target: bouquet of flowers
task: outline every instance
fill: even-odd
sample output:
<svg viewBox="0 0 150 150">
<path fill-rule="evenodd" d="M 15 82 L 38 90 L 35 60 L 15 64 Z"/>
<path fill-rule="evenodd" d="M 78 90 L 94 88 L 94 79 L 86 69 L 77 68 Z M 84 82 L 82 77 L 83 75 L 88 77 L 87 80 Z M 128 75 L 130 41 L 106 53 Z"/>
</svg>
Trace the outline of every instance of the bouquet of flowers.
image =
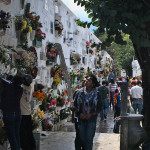
<svg viewBox="0 0 150 150">
<path fill-rule="evenodd" d="M 55 30 L 57 30 L 59 35 L 61 35 L 63 30 L 63 26 L 62 22 L 61 22 L 57 20 L 55 20 Z"/>
<path fill-rule="evenodd" d="M 32 119 L 32 130 L 34 130 L 39 127 L 39 126 L 42 121 L 44 116 L 44 112 L 40 110 L 40 108 L 37 109 L 39 110 L 33 110 L 32 115 L 31 113 Z"/>
<path fill-rule="evenodd" d="M 33 97 L 36 97 L 37 99 L 37 101 L 43 101 L 46 97 L 46 93 L 43 92 L 39 90 L 40 91 L 34 91 L 33 93 Z"/>
<path fill-rule="evenodd" d="M 14 52 L 14 54 L 15 66 L 20 70 L 25 72 L 26 74 L 27 72 L 30 68 L 33 68 L 37 66 L 37 58 L 35 54 L 36 53 L 29 51 L 31 52 L 24 51 L 26 50 L 20 50 L 22 51 Z"/>
<path fill-rule="evenodd" d="M 59 96 L 57 99 L 57 106 L 62 106 L 60 107 L 64 106 L 65 102 L 65 98 L 63 96 Z"/>
<path fill-rule="evenodd" d="M 10 14 L 5 12 L 6 11 L 1 10 L 0 13 L 0 30 L 3 30 L 5 33 L 6 29 L 6 28 L 10 28 L 8 24 L 9 24 L 10 20 L 10 16 L 11 18 Z"/>
<path fill-rule="evenodd" d="M 70 61 L 72 65 L 78 65 L 76 64 L 80 63 L 81 59 L 79 54 L 75 53 L 71 53 L 70 57 Z"/>
<path fill-rule="evenodd" d="M 57 54 L 58 53 L 56 48 L 55 45 L 49 42 L 46 47 L 47 52 L 46 55 L 48 59 L 49 60 L 53 62 L 56 60 Z"/>
<path fill-rule="evenodd" d="M 53 123 L 51 119 L 52 118 L 47 118 L 43 120 L 42 123 L 42 127 L 44 131 L 51 131 L 53 127 Z"/>
<path fill-rule="evenodd" d="M 36 40 L 41 41 L 46 38 L 46 34 L 44 33 L 39 29 L 37 29 L 36 34 L 35 36 Z"/>
<path fill-rule="evenodd" d="M 10 58 L 9 52 L 10 52 L 8 48 L 7 50 L 7 47 L 3 45 L 0 44 L 0 63 L 2 63 L 7 64 Z"/>
</svg>

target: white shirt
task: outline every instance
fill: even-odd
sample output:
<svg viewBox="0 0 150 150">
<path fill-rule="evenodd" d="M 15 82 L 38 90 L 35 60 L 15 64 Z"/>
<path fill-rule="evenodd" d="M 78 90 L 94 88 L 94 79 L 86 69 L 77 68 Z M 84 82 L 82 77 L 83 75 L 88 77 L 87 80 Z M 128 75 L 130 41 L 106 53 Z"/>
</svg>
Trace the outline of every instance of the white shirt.
<svg viewBox="0 0 150 150">
<path fill-rule="evenodd" d="M 20 102 L 21 112 L 22 115 L 31 115 L 31 105 L 30 101 L 31 103 L 32 93 L 32 86 L 30 85 L 31 86 L 27 86 L 23 85 L 22 88 L 23 86 L 23 92 L 22 97 Z"/>
<path fill-rule="evenodd" d="M 135 85 L 137 86 L 132 87 L 130 93 L 132 97 L 132 98 L 139 99 L 140 98 L 141 99 L 143 94 L 143 90 L 142 87 Z"/>
</svg>

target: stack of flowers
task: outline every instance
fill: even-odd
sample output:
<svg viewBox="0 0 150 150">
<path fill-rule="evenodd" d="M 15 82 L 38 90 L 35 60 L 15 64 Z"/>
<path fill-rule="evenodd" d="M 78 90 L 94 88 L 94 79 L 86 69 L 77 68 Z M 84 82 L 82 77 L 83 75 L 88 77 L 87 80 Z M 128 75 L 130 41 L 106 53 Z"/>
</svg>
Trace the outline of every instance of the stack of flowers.
<svg viewBox="0 0 150 150">
<path fill-rule="evenodd" d="M 49 61 L 50 60 L 51 62 L 55 62 L 56 61 L 57 53 L 58 53 L 56 48 L 55 45 L 49 42 L 46 47 L 46 51 L 47 51 L 46 55 Z"/>
<path fill-rule="evenodd" d="M 62 22 L 61 22 L 57 20 L 55 20 L 55 30 L 58 31 L 58 35 L 62 35 L 63 27 L 63 26 Z"/>
<path fill-rule="evenodd" d="M 33 110 L 32 115 L 31 113 L 32 119 L 32 130 L 33 130 L 37 129 L 42 121 L 44 116 L 44 112 L 40 110 L 40 108 L 37 109 L 39 110 Z"/>
<path fill-rule="evenodd" d="M 54 78 L 52 85 L 53 86 L 58 86 L 56 85 L 61 84 L 61 78 L 63 78 L 62 71 L 62 69 L 59 65 L 55 65 L 51 70 L 51 77 L 55 77 Z"/>
<path fill-rule="evenodd" d="M 34 91 L 33 93 L 33 97 L 36 97 L 37 99 L 37 101 L 42 101 L 46 98 L 46 94 L 43 92 L 39 90 L 40 91 Z"/>
<path fill-rule="evenodd" d="M 15 65 L 17 68 L 18 69 L 24 72 L 24 73 L 28 73 L 28 71 L 32 68 L 37 67 L 37 57 L 34 52 L 30 51 L 28 52 L 24 50 L 20 50 L 22 51 L 14 52 L 14 55 Z"/>
<path fill-rule="evenodd" d="M 47 118 L 42 121 L 42 125 L 43 131 L 51 131 L 53 127 L 53 123 L 51 118 Z"/>
<path fill-rule="evenodd" d="M 10 16 L 11 18 L 10 14 L 5 12 L 6 11 L 1 10 L 0 13 L 0 35 L 4 35 L 7 28 L 10 28 L 8 24 L 9 24 L 10 20 Z"/>
<path fill-rule="evenodd" d="M 71 53 L 70 57 L 70 61 L 71 65 L 78 65 L 76 64 L 80 63 L 81 59 L 79 54 L 75 53 Z"/>
<path fill-rule="evenodd" d="M 37 29 L 36 34 L 35 36 L 36 40 L 41 41 L 46 38 L 46 34 L 45 33 L 40 30 L 42 29 Z"/>
</svg>

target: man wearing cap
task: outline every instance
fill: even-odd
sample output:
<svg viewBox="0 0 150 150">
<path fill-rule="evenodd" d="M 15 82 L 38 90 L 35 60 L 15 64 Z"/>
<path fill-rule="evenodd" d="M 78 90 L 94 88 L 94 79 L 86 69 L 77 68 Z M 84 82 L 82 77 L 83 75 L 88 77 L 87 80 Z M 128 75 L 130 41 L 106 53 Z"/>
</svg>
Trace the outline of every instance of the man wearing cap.
<svg viewBox="0 0 150 150">
<path fill-rule="evenodd" d="M 32 94 L 32 85 L 31 87 L 32 81 L 32 76 L 28 74 L 25 74 L 23 77 L 23 86 L 22 84 L 23 90 L 23 94 L 21 100 L 20 107 L 21 105 L 21 110 L 22 118 L 20 130 L 20 134 L 21 146 L 22 150 L 36 150 L 35 142 L 32 131 L 31 108 L 31 103 L 30 105 Z"/>
</svg>

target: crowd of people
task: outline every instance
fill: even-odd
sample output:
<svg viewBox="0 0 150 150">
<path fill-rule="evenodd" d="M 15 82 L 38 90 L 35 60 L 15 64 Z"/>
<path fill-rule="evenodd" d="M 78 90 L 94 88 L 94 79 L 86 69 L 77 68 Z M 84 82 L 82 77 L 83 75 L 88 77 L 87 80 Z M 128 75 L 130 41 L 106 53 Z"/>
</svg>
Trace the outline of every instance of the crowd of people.
<svg viewBox="0 0 150 150">
<path fill-rule="evenodd" d="M 135 80 L 135 78 L 129 80 L 129 78 L 124 79 L 120 78 L 119 79 L 115 81 L 115 77 L 113 73 L 111 72 L 108 77 L 108 80 L 103 80 L 101 84 L 98 81 L 96 76 L 92 74 L 85 77 L 82 83 L 82 84 L 81 88 L 76 90 L 73 97 L 74 102 L 74 106 L 72 108 L 75 120 L 76 137 L 75 142 L 75 149 L 78 150 L 92 150 L 93 144 L 93 140 L 95 133 L 96 128 L 97 116 L 100 116 L 100 120 L 102 121 L 107 119 L 107 116 L 109 108 L 113 109 L 114 117 L 114 133 L 119 133 L 120 118 L 121 108 L 121 93 L 120 95 L 122 81 L 123 82 L 127 82 L 128 84 L 128 94 L 129 92 L 127 103 L 127 113 L 137 113 L 141 114 L 142 109 L 143 105 L 143 93 L 142 84 L 140 80 Z"/>
</svg>

